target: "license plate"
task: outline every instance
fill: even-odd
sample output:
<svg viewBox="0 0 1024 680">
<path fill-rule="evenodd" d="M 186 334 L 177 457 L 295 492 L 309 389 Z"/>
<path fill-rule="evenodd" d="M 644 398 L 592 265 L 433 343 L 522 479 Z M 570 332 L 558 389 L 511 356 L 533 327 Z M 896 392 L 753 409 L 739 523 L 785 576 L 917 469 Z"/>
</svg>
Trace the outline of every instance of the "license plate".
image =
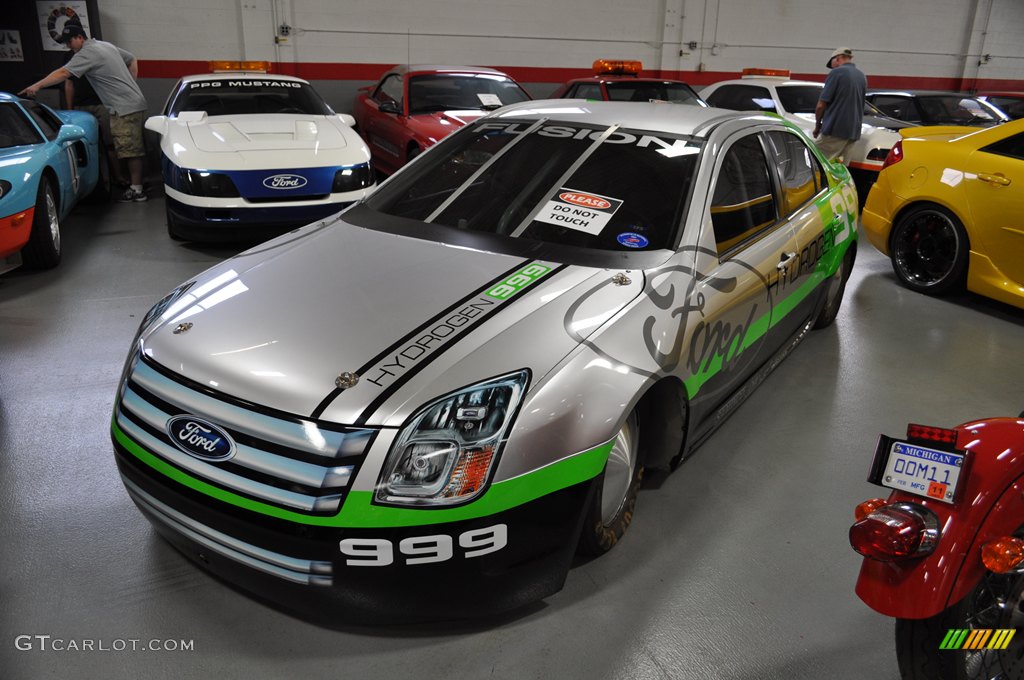
<svg viewBox="0 0 1024 680">
<path fill-rule="evenodd" d="M 885 466 L 878 481 L 881 485 L 909 493 L 949 503 L 953 503 L 957 495 L 957 487 L 961 480 L 965 454 L 938 450 L 901 441 L 892 441 Z"/>
</svg>

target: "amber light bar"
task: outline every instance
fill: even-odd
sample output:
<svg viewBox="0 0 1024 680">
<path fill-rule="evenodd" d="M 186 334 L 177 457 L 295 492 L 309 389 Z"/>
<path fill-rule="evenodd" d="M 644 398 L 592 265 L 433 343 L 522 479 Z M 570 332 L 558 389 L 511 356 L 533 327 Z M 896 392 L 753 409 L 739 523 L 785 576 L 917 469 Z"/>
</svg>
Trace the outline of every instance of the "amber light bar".
<svg viewBox="0 0 1024 680">
<path fill-rule="evenodd" d="M 267 61 L 230 61 L 222 60 L 220 61 L 209 61 L 209 70 L 212 72 L 231 72 L 236 71 L 257 72 L 261 72 L 265 73 L 270 71 L 271 63 Z"/>
<path fill-rule="evenodd" d="M 791 72 L 787 69 L 755 68 L 746 68 L 742 70 L 742 77 L 753 76 L 782 77 L 788 78 L 791 76 Z"/>
<path fill-rule="evenodd" d="M 593 68 L 595 75 L 631 75 L 636 76 L 642 69 L 642 62 L 634 60 L 612 60 L 598 59 L 593 62 Z"/>
</svg>

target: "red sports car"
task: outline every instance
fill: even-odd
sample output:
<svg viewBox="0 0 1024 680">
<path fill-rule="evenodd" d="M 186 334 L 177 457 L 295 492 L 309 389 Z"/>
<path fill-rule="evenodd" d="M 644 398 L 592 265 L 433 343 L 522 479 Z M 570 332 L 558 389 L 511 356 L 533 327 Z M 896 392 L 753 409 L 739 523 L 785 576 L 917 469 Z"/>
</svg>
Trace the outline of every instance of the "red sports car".
<svg viewBox="0 0 1024 680">
<path fill-rule="evenodd" d="M 375 86 L 361 88 L 356 98 L 353 111 L 358 130 L 370 148 L 374 169 L 390 175 L 421 152 L 464 125 L 501 106 L 529 100 L 529 95 L 511 77 L 497 70 L 482 67 L 399 65 L 386 72 Z"/>
<path fill-rule="evenodd" d="M 550 98 L 578 98 L 608 101 L 664 101 L 701 106 L 708 106 L 695 91 L 686 83 L 682 81 L 657 78 L 638 77 L 643 67 L 641 61 L 613 61 L 601 59 L 594 62 L 593 67 L 595 76 L 573 79 L 563 85 L 552 94 Z"/>
</svg>

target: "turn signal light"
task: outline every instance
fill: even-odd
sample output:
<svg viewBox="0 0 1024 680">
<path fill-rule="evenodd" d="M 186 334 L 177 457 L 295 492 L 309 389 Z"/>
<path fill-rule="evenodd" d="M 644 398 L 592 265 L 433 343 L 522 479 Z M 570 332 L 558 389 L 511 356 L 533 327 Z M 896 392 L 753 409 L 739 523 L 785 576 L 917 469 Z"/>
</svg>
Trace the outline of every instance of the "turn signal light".
<svg viewBox="0 0 1024 680">
<path fill-rule="evenodd" d="M 897 163 L 903 159 L 902 140 L 898 140 L 888 152 L 883 163 L 882 170 Z"/>
<path fill-rule="evenodd" d="M 742 70 L 742 77 L 754 76 L 771 77 L 779 77 L 790 78 L 791 74 L 790 70 L 786 69 L 756 68 L 746 68 Z"/>
<path fill-rule="evenodd" d="M 235 71 L 258 72 L 266 73 L 270 71 L 271 63 L 268 61 L 231 61 L 219 60 L 219 61 L 209 61 L 209 70 L 212 72 L 230 72 Z"/>
<path fill-rule="evenodd" d="M 854 524 L 850 529 L 849 538 L 852 547 L 860 554 L 871 559 L 888 562 L 920 558 L 930 554 L 934 549 L 939 537 L 938 521 L 932 512 L 921 506 L 903 503 L 885 506 L 871 513 Z"/>
<path fill-rule="evenodd" d="M 887 500 L 880 498 L 875 498 L 864 501 L 855 508 L 855 518 L 858 522 L 887 504 Z"/>
<path fill-rule="evenodd" d="M 596 75 L 638 75 L 642 69 L 642 61 L 620 60 L 612 60 L 598 59 L 593 62 L 593 70 Z"/>
<path fill-rule="evenodd" d="M 1014 537 L 1003 537 L 987 543 L 982 547 L 982 560 L 986 568 L 991 572 L 999 574 L 1005 574 L 1014 571 L 1024 563 L 1024 540 Z"/>
</svg>

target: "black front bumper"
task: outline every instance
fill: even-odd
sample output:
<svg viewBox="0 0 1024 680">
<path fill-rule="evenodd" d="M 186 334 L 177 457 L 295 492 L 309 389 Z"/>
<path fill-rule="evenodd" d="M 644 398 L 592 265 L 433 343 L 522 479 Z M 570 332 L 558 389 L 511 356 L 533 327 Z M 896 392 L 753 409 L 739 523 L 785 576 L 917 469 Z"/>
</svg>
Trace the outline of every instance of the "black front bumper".
<svg viewBox="0 0 1024 680">
<path fill-rule="evenodd" d="M 195 492 L 154 470 L 114 442 L 116 461 L 130 495 L 159 533 L 188 557 L 222 579 L 286 611 L 324 626 L 419 622 L 480 617 L 511 611 L 561 590 L 575 550 L 593 482 L 583 482 L 498 514 L 470 520 L 420 526 L 359 529 L 305 525 L 259 514 Z M 380 546 L 393 556 L 391 563 L 380 566 L 355 566 L 349 563 L 373 561 L 341 554 L 340 543 L 345 540 Z M 502 524 L 508 541 L 501 550 L 470 557 L 481 534 L 486 535 Z M 407 563 L 416 560 L 424 543 L 451 545 L 451 558 L 431 563 Z"/>
</svg>

